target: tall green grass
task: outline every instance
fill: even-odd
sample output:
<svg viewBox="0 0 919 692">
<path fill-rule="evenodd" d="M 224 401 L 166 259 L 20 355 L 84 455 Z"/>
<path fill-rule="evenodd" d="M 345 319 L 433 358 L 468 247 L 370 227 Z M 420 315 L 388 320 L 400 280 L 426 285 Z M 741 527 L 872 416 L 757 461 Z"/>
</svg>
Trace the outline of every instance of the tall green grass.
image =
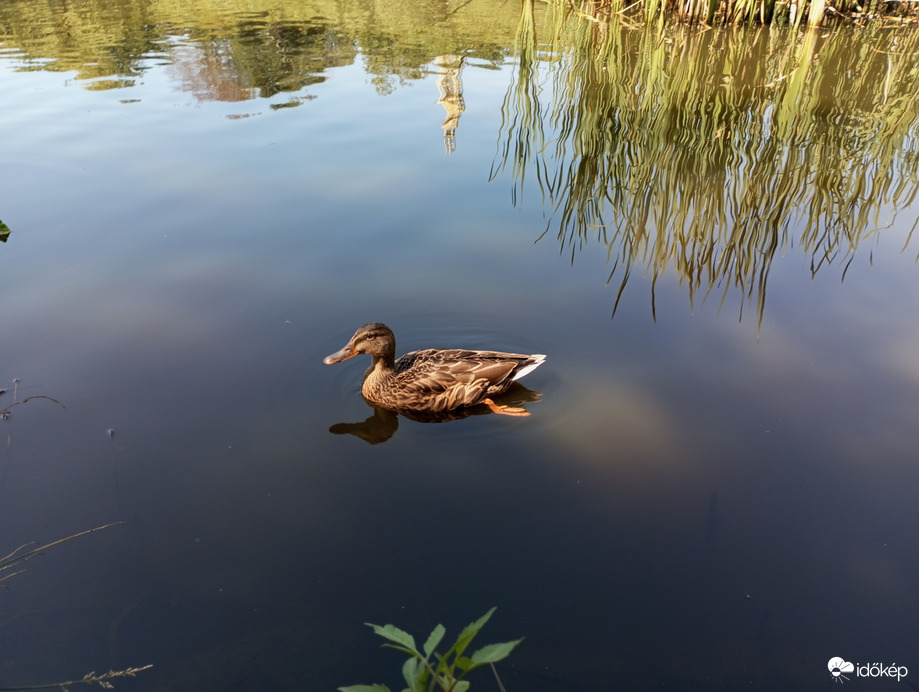
<svg viewBox="0 0 919 692">
<path fill-rule="evenodd" d="M 661 26 L 666 20 L 686 24 L 731 25 L 769 25 L 775 23 L 797 26 L 803 23 L 815 26 L 831 23 L 840 25 L 849 24 L 865 24 L 870 22 L 895 23 L 911 23 L 919 19 L 919 8 L 913 0 L 781 0 L 584 0 L 580 3 L 566 0 L 568 8 L 588 15 L 609 18 L 626 14 L 649 26 Z"/>
<path fill-rule="evenodd" d="M 555 234 L 561 249 L 574 259 L 581 248 L 599 243 L 610 261 L 610 280 L 617 288 L 613 313 L 635 269 L 651 277 L 652 287 L 665 270 L 675 271 L 688 290 L 691 303 L 714 292 L 722 300 L 734 292 L 762 318 L 769 271 L 776 256 L 793 249 L 807 253 L 813 273 L 831 263 L 847 268 L 858 248 L 892 224 L 895 215 L 915 200 L 919 186 L 919 96 L 915 88 L 919 74 L 919 33 L 876 28 L 827 34 L 773 29 L 695 31 L 684 26 L 668 27 L 661 33 L 585 18 L 579 13 L 555 5 L 538 40 L 525 17 L 520 22 L 528 39 L 549 59 L 537 59 L 534 48 L 519 48 L 519 68 L 505 100 L 495 170 L 511 170 L 515 200 L 520 196 L 530 174 L 553 213 L 543 236 Z"/>
</svg>

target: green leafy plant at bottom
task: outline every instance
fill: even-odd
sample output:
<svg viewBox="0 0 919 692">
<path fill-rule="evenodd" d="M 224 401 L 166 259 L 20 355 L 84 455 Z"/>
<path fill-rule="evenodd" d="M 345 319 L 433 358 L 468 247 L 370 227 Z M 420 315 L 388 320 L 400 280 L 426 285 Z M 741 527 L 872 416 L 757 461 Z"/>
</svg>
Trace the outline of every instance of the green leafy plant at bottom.
<svg viewBox="0 0 919 692">
<path fill-rule="evenodd" d="M 467 648 L 497 608 L 491 608 L 485 615 L 464 628 L 452 646 L 443 655 L 435 652 L 447 631 L 439 623 L 425 641 L 422 651 L 418 650 L 412 635 L 392 625 L 382 626 L 366 623 L 378 635 L 387 640 L 386 646 L 410 655 L 402 667 L 403 676 L 408 686 L 403 692 L 432 692 L 435 688 L 447 692 L 466 692 L 471 685 L 465 677 L 474 670 L 490 664 L 497 677 L 493 664 L 506 658 L 523 639 L 507 642 L 487 645 L 475 651 L 469 656 L 464 655 Z M 355 685 L 338 688 L 339 692 L 390 692 L 389 688 L 380 684 L 368 685 Z"/>
</svg>

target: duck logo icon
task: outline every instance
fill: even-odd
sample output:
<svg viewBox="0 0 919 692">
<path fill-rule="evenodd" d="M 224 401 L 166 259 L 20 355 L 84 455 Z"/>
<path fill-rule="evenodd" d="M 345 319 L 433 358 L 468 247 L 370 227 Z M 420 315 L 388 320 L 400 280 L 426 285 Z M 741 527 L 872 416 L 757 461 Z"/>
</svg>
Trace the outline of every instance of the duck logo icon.
<svg viewBox="0 0 919 692">
<path fill-rule="evenodd" d="M 844 674 L 854 672 L 855 666 L 850 662 L 845 661 L 843 658 L 837 657 L 832 657 L 828 663 L 828 668 L 833 677 L 833 681 L 841 683 L 850 679 Z"/>
</svg>

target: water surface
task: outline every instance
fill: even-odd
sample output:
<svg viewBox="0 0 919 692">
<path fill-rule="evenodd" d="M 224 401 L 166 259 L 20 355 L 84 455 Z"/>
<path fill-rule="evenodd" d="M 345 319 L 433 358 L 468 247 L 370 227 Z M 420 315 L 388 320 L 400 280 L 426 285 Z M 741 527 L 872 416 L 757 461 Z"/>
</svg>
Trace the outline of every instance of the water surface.
<svg viewBox="0 0 919 692">
<path fill-rule="evenodd" d="M 630 30 L 594 31 L 546 9 L 479 1 L 426 7 L 207 3 L 192 9 L 161 3 L 78 3 L 69 10 L 14 1 L 0 11 L 0 95 L 4 108 L 0 217 L 10 232 L 0 247 L 1 406 L 37 393 L 52 396 L 11 408 L 0 453 L 0 554 L 117 520 L 128 523 L 47 551 L 0 596 L 3 685 L 52 682 L 112 668 L 155 665 L 117 689 L 321 690 L 359 682 L 399 685 L 400 656 L 379 646 L 362 622 L 392 622 L 423 637 L 440 621 L 453 633 L 495 605 L 483 640 L 527 639 L 499 670 L 507 690 L 820 690 L 830 683 L 829 658 L 918 666 L 916 620 L 919 379 L 916 243 L 916 105 L 905 78 L 917 61 L 907 34 L 832 37 L 676 32 L 660 45 Z M 400 418 L 383 442 L 330 432 L 374 414 L 358 395 L 363 363 L 321 364 L 362 323 L 375 319 L 394 327 L 400 351 L 439 345 L 547 353 L 547 363 L 524 381 L 541 396 L 524 420 L 483 414 L 434 425 Z"/>
</svg>

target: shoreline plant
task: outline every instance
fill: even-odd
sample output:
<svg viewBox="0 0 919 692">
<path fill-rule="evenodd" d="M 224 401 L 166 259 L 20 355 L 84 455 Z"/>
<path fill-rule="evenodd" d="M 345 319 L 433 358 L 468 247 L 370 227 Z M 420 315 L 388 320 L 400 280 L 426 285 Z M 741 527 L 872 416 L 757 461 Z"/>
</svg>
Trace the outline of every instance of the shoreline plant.
<svg viewBox="0 0 919 692">
<path fill-rule="evenodd" d="M 72 686 L 77 684 L 98 685 L 104 689 L 111 689 L 115 688 L 109 680 L 127 677 L 134 678 L 137 673 L 153 668 L 152 664 L 139 667 L 131 667 L 118 671 L 112 670 L 98 675 L 94 672 L 88 673 L 79 679 L 50 683 L 4 687 L 0 687 L 0 692 L 10 692 L 28 690 L 55 689 L 66 691 Z M 41 554 L 48 549 L 74 539 L 127 523 L 123 521 L 119 521 L 89 529 L 34 548 L 36 542 L 30 542 L 19 547 L 0 559 L 0 573 Z M 26 570 L 21 569 L 0 577 L 0 584 Z"/>
<path fill-rule="evenodd" d="M 502 691 L 504 690 L 494 664 L 506 658 L 523 639 L 483 646 L 468 656 L 464 655 L 471 642 L 484 626 L 496 609 L 493 607 L 480 618 L 463 629 L 456 640 L 444 654 L 437 653 L 436 649 L 441 643 L 446 633 L 445 627 L 439 623 L 426 639 L 421 652 L 417 647 L 413 636 L 405 631 L 390 624 L 383 626 L 366 623 L 378 635 L 388 641 L 383 645 L 409 655 L 402 668 L 403 677 L 408 686 L 403 692 L 433 692 L 438 689 L 444 692 L 466 692 L 470 687 L 470 682 L 464 678 L 472 671 L 485 666 L 490 666 Z M 391 692 L 387 686 L 380 684 L 339 687 L 337 692 Z"/>
<path fill-rule="evenodd" d="M 127 677 L 133 678 L 138 673 L 153 668 L 152 664 L 139 667 L 131 667 L 118 671 L 110 670 L 106 673 L 98 674 L 91 672 L 78 679 L 51 683 L 5 687 L 0 687 L 0 692 L 8 692 L 28 690 L 55 689 L 66 691 L 72 686 L 77 684 L 98 685 L 104 689 L 114 689 L 110 680 Z M 89 529 L 34 548 L 36 542 L 30 542 L 19 547 L 0 559 L 0 573 L 41 554 L 48 549 L 74 539 L 127 523 L 123 521 L 119 521 Z M 21 569 L 0 577 L 0 584 L 26 570 Z"/>
<path fill-rule="evenodd" d="M 881 24 L 896 26 L 915 24 L 919 17 L 916 0 L 585 0 L 581 2 L 550 0 L 588 18 L 617 19 L 630 24 L 635 18 L 643 21 L 647 28 L 662 31 L 668 22 L 686 25 L 720 26 L 741 25 L 752 26 L 785 25 L 798 27 L 803 23 L 809 27 Z"/>
<path fill-rule="evenodd" d="M 78 538 L 127 523 L 123 521 L 117 521 L 79 532 L 38 546 L 36 541 L 23 544 L 4 556 L 0 558 L 0 586 L 13 577 L 23 573 L 25 569 L 4 573 L 39 555 L 43 555 L 46 550 Z M 138 667 L 131 667 L 116 671 L 111 669 L 105 673 L 97 674 L 93 671 L 78 679 L 48 683 L 0 687 L 0 692 L 9 692 L 29 690 L 56 689 L 64 691 L 75 685 L 97 685 L 103 689 L 115 689 L 110 680 L 121 678 L 136 677 L 137 673 L 151 669 L 153 665 L 149 664 Z M 47 395 L 33 395 L 20 400 L 18 396 L 18 386 L 20 381 L 17 377 L 14 382 L 13 402 L 8 406 L 0 409 L 0 419 L 5 420 L 9 418 L 11 408 L 34 399 L 46 399 L 66 409 L 62 403 Z M 0 389 L 0 396 L 7 391 Z"/>
</svg>

